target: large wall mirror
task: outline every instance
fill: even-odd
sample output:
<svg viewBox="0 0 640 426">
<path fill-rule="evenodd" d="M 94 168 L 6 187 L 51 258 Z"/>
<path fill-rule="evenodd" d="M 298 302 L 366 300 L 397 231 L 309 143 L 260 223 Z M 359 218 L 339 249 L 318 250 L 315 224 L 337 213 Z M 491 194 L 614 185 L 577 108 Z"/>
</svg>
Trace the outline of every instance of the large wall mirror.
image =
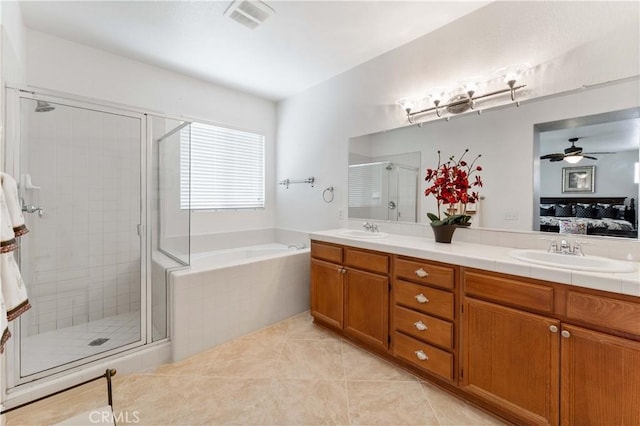
<svg viewBox="0 0 640 426">
<path fill-rule="evenodd" d="M 638 177 L 633 175 L 639 161 L 639 137 L 640 79 L 634 78 L 617 82 L 526 101 L 518 107 L 512 104 L 485 110 L 480 115 L 474 112 L 426 122 L 421 126 L 414 125 L 351 138 L 349 142 L 349 218 L 407 222 L 429 222 L 425 214 L 436 210 L 435 200 L 424 196 L 424 169 L 437 166 L 439 150 L 443 157 L 458 156 L 468 149 L 471 156 L 482 154 L 480 162 L 484 187 L 479 190 L 482 198 L 472 219 L 472 226 L 494 229 L 559 232 L 559 223 L 541 227 L 541 204 L 553 204 L 555 218 L 555 204 L 571 204 L 573 217 L 577 217 L 577 203 L 588 209 L 589 219 L 594 220 L 612 205 L 618 210 L 617 217 L 609 208 L 605 222 L 618 221 L 623 229 L 595 230 L 593 223 L 588 234 L 637 237 L 637 214 L 630 212 L 638 199 Z M 573 147 L 582 149 L 583 157 L 578 163 L 570 163 L 563 157 L 573 149 L 570 140 L 576 138 Z M 568 226 L 564 232 L 582 232 Z M 627 229 L 621 222 L 626 220 L 633 229 Z M 540 158 L 552 154 L 563 154 L 552 158 Z"/>
<path fill-rule="evenodd" d="M 640 172 L 639 164 L 640 130 L 640 107 L 539 124 L 535 126 L 534 140 L 539 145 L 540 157 L 537 192 L 538 206 L 534 205 L 535 229 L 547 232 L 556 232 L 637 238 L 637 220 L 636 203 L 639 194 Z"/>
</svg>

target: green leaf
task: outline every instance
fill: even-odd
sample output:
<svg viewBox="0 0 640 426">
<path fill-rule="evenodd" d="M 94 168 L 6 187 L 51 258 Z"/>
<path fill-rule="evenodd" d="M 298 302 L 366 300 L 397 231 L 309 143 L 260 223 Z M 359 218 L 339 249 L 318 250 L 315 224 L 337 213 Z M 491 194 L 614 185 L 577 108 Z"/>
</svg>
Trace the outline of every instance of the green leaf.
<svg viewBox="0 0 640 426">
<path fill-rule="evenodd" d="M 438 219 L 440 218 L 436 215 L 432 213 L 427 213 L 428 218 L 429 218 L 432 222 L 440 220 Z"/>
</svg>

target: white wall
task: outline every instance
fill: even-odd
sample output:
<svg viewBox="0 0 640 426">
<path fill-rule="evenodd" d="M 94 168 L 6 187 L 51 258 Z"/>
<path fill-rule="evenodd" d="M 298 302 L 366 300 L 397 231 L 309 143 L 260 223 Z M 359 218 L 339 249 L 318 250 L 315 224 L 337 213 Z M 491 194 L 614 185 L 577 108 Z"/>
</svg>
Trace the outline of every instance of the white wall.
<svg viewBox="0 0 640 426">
<path fill-rule="evenodd" d="M 27 30 L 26 81 L 31 87 L 42 88 L 127 105 L 146 110 L 157 111 L 176 116 L 183 116 L 264 134 L 266 138 L 266 182 L 274 182 L 275 146 L 275 104 L 270 101 L 171 72 L 32 30 Z M 195 212 L 192 216 L 192 235 L 274 227 L 275 220 L 274 184 L 266 187 L 266 208 L 262 210 L 223 212 Z"/>
<path fill-rule="evenodd" d="M 25 29 L 23 25 L 22 16 L 18 2 L 1 2 L 2 42 L 2 71 L 5 84 L 10 85 L 19 85 L 24 83 L 25 49 Z"/>
<path fill-rule="evenodd" d="M 25 45 L 25 30 L 23 24 L 21 12 L 17 2 L 0 2 L 0 89 L 6 85 L 20 85 L 24 83 Z M 4 170 L 5 166 L 5 127 L 6 123 L 5 108 L 5 91 L 2 89 L 0 91 L 0 170 Z"/>
<path fill-rule="evenodd" d="M 556 162 L 542 161 L 540 169 L 540 197 L 563 197 L 568 195 L 576 197 L 582 196 L 589 197 L 626 197 L 638 199 L 638 184 L 634 184 L 634 164 L 640 160 L 638 150 L 633 150 L 607 154 L 596 155 L 598 160 L 583 159 L 577 164 L 569 164 L 564 161 Z M 595 166 L 594 193 L 570 194 L 562 193 L 562 168 L 567 167 L 583 167 L 586 166 Z"/>
<path fill-rule="evenodd" d="M 348 141 L 350 137 L 406 125 L 404 114 L 394 103 L 403 96 L 419 94 L 429 87 L 451 84 L 471 75 L 486 75 L 501 66 L 522 62 L 539 65 L 527 81 L 532 96 L 541 96 L 640 74 L 638 27 L 639 5 L 631 2 L 495 2 L 445 27 L 357 67 L 278 104 L 278 120 L 277 179 L 315 175 L 318 184 L 314 187 L 277 188 L 278 206 L 277 226 L 303 230 L 313 230 L 333 228 L 341 225 L 340 216 L 346 209 Z M 515 205 L 530 205 L 532 197 L 533 154 L 531 133 L 521 146 L 505 145 L 507 150 L 502 152 L 505 160 L 486 182 L 486 189 L 493 185 L 492 191 L 504 191 L 513 196 Z M 322 190 L 331 184 L 337 190 L 333 204 L 322 202 Z M 474 128 L 470 125 L 464 136 L 473 142 Z M 491 114 L 476 117 L 490 127 Z M 529 223 L 530 212 L 521 219 Z"/>
</svg>

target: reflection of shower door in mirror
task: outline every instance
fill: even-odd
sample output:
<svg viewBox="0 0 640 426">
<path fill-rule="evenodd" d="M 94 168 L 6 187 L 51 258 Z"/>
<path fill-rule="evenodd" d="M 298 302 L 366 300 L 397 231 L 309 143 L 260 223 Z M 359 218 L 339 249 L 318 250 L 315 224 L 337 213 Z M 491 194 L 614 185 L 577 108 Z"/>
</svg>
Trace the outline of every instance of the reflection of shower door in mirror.
<svg viewBox="0 0 640 426">
<path fill-rule="evenodd" d="M 19 355 L 14 358 L 19 365 L 19 382 L 42 376 L 142 343 L 145 335 L 143 316 L 144 309 L 141 262 L 142 245 L 139 233 L 141 221 L 141 152 L 143 128 L 143 116 L 104 109 L 88 109 L 73 102 L 37 101 L 31 98 L 20 97 L 20 128 L 19 169 L 20 193 L 24 206 L 33 206 L 34 213 L 24 213 L 30 233 L 22 237 L 20 255 L 21 270 L 28 290 L 32 308 L 20 318 Z"/>
<path fill-rule="evenodd" d="M 396 217 L 394 220 L 406 222 L 414 222 L 418 221 L 417 214 L 417 169 L 401 165 L 397 167 L 397 177 L 398 181 L 397 190 Z"/>
<path fill-rule="evenodd" d="M 388 188 L 386 192 L 388 200 L 385 203 L 388 209 L 388 215 L 387 220 L 391 221 L 416 222 L 417 170 L 411 167 L 399 164 L 391 164 L 386 167 L 387 173 L 386 178 Z"/>
</svg>

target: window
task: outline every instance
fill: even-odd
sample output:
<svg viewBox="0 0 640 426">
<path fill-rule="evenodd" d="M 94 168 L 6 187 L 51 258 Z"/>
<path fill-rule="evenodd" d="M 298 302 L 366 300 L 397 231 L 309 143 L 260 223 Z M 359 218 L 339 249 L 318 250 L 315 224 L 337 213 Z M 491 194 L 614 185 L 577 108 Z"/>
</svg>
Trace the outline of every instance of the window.
<svg viewBox="0 0 640 426">
<path fill-rule="evenodd" d="M 368 163 L 364 164 L 350 165 L 348 168 L 348 207 L 373 207 L 381 205 L 382 167 L 383 163 Z"/>
<path fill-rule="evenodd" d="M 180 201 L 181 209 L 241 209 L 264 208 L 264 135 L 198 123 L 192 123 L 182 129 L 180 136 L 181 164 L 181 192 Z"/>
</svg>

